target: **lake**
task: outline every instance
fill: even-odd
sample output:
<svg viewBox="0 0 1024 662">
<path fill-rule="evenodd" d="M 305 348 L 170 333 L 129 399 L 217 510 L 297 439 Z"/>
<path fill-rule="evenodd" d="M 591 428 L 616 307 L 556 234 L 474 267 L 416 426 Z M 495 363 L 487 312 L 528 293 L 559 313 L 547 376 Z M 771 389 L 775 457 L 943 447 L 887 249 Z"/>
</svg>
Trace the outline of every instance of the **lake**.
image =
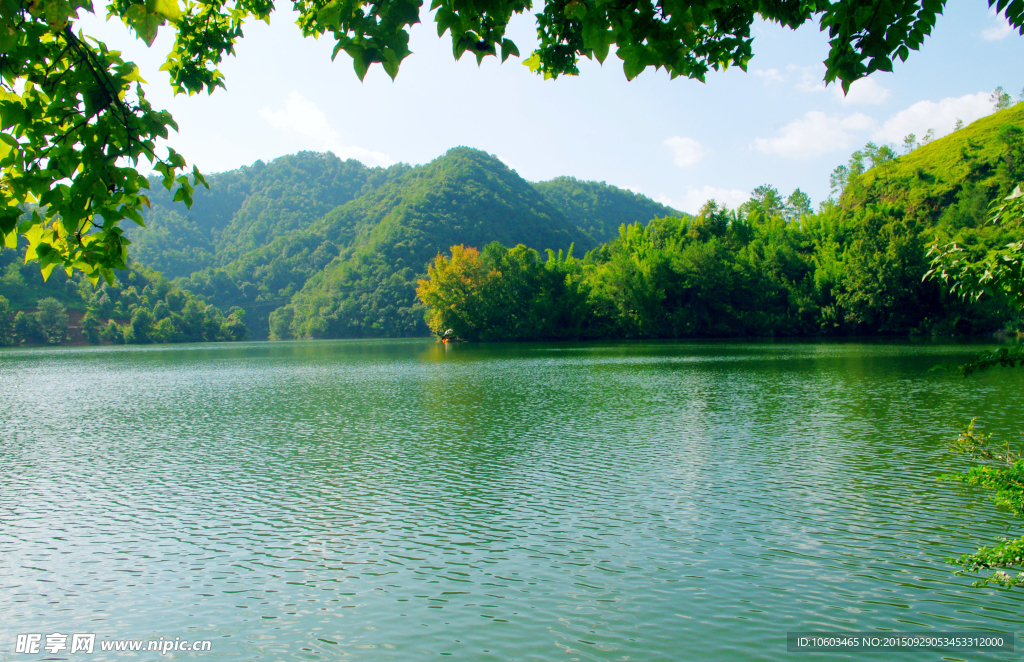
<svg viewBox="0 0 1024 662">
<path fill-rule="evenodd" d="M 1020 438 L 1024 370 L 993 371 L 966 379 L 928 368 L 965 359 L 977 348 L 950 344 L 749 342 L 439 345 L 428 339 L 1 350 L 0 364 L 0 659 L 49 659 L 418 660 L 446 656 L 468 660 L 793 660 L 785 648 L 787 631 L 986 631 L 1024 634 L 1024 592 L 974 588 L 944 560 L 1021 531 L 1021 522 L 994 508 L 985 492 L 935 478 L 968 465 L 944 448 L 959 423 L 977 415 L 987 430 Z M 15 655 L 17 634 L 96 633 L 94 654 Z M 99 651 L 101 640 L 211 640 L 210 652 L 120 653 Z M 1019 653 L 901 654 L 900 659 L 1019 659 Z M 892 653 L 798 654 L 795 659 L 891 660 Z"/>
</svg>

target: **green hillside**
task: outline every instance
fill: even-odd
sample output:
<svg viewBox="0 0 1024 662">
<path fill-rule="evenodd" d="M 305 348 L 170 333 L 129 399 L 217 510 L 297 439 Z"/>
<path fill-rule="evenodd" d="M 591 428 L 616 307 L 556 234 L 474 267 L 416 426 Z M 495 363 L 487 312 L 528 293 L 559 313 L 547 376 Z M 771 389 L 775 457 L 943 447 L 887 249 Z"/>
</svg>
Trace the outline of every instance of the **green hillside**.
<svg viewBox="0 0 1024 662">
<path fill-rule="evenodd" d="M 24 262 L 25 248 L 24 244 L 16 250 L 0 250 L 0 347 L 14 344 L 113 343 L 201 342 L 240 340 L 248 336 L 243 311 L 232 311 L 229 316 L 153 270 L 133 264 L 128 270 L 116 272 L 116 282 L 111 284 L 101 281 L 95 288 L 79 271 L 70 276 L 60 269 L 55 269 L 48 280 L 43 280 L 37 262 Z M 37 311 L 48 305 L 58 313 L 45 322 Z"/>
<path fill-rule="evenodd" d="M 355 160 L 342 161 L 330 153 L 302 152 L 276 159 L 267 165 L 258 160 L 255 165 L 207 177 L 210 188 L 197 188 L 192 209 L 173 201 L 173 194 L 158 184 L 153 184 L 151 196 L 152 209 L 146 215 L 147 228 L 133 228 L 129 233 L 134 258 L 172 278 L 189 275 L 203 269 L 223 266 L 239 256 L 267 245 L 275 239 L 307 228 L 330 211 L 399 176 L 410 168 L 402 163 L 387 169 L 367 167 Z"/>
<path fill-rule="evenodd" d="M 895 205 L 909 215 L 930 224 L 943 222 L 951 228 L 976 225 L 977 203 L 987 209 L 988 202 L 1011 183 L 1024 180 L 1024 104 L 1018 104 L 981 119 L 943 138 L 917 148 L 910 153 L 890 160 L 883 159 L 861 175 L 842 194 L 843 207 L 855 208 L 881 203 Z M 851 171 L 858 167 L 851 162 Z"/>
<path fill-rule="evenodd" d="M 456 243 L 481 245 L 494 241 L 516 244 L 528 242 L 568 249 L 575 241 L 593 245 L 595 240 L 581 232 L 528 183 L 493 156 L 467 148 L 456 148 L 389 188 L 376 191 L 351 206 L 361 208 L 378 200 L 388 200 L 389 207 L 378 206 L 384 214 L 375 225 L 366 224 L 363 232 L 339 258 L 309 280 L 288 307 L 275 315 L 274 335 L 278 337 L 345 337 L 422 335 L 428 332 L 421 307 L 415 304 L 415 281 L 425 273 L 427 262 Z M 342 208 L 318 225 L 325 233 L 347 210 Z"/>
<path fill-rule="evenodd" d="M 624 227 L 618 237 L 576 261 L 549 253 L 548 258 L 524 246 L 489 244 L 480 252 L 453 247 L 450 258 L 438 258 L 417 295 L 429 307 L 429 323 L 433 333 L 451 332 L 466 340 L 524 340 L 590 338 L 668 338 L 722 336 L 897 335 L 943 336 L 1023 330 L 1024 321 L 1002 291 L 994 291 L 977 302 L 966 302 L 935 280 L 924 278 L 929 269 L 929 246 L 955 241 L 976 260 L 1020 237 L 1018 230 L 989 223 L 992 202 L 1006 196 L 1024 177 L 1024 103 L 985 118 L 900 157 L 889 146 L 868 144 L 832 175 L 839 199 L 829 199 L 814 213 L 799 189 L 785 201 L 771 185 L 756 188 L 750 200 L 732 211 L 710 203 L 694 218 L 667 217 Z"/>
<path fill-rule="evenodd" d="M 669 209 L 635 194 L 602 184 L 567 179 L 541 184 L 529 184 L 492 155 L 462 146 L 423 166 L 395 166 L 385 171 L 365 169 L 350 177 L 367 175 L 367 182 L 356 197 L 309 221 L 273 236 L 262 233 L 263 243 L 231 259 L 206 265 L 178 279 L 181 284 L 221 308 L 244 307 L 253 337 L 267 337 L 270 312 L 291 303 L 277 315 L 279 335 L 334 337 L 425 334 L 421 311 L 414 302 L 415 280 L 425 274 L 427 262 L 454 243 L 484 244 L 494 241 L 565 247 L 575 243 L 578 253 L 601 244 L 582 225 L 606 233 L 624 221 L 645 221 Z M 236 216 L 218 236 L 253 232 L 254 225 L 237 220 L 251 203 L 252 196 L 237 204 Z M 261 199 L 268 200 L 272 190 L 288 190 L 282 177 L 262 177 L 275 185 L 264 187 Z M 195 204 L 192 217 L 204 218 L 209 214 Z M 276 160 L 265 169 L 279 168 Z"/>
<path fill-rule="evenodd" d="M 676 210 L 653 201 L 645 196 L 599 182 L 577 180 L 572 177 L 559 177 L 548 181 L 537 183 L 533 185 L 552 205 L 563 213 L 573 225 L 577 226 L 582 232 L 602 243 L 613 240 L 618 234 L 621 225 L 648 221 L 654 218 L 668 216 L 682 217 L 686 215 Z M 580 244 L 579 248 L 589 249 L 594 247 Z"/>
<path fill-rule="evenodd" d="M 1003 229 L 986 224 L 990 202 L 1024 178 L 1024 104 L 991 115 L 900 157 L 890 147 L 868 144 L 833 174 L 839 195 L 812 214 L 808 199 L 797 191 L 787 201 L 769 186 L 759 187 L 750 201 L 734 211 L 712 206 L 693 218 L 626 190 L 567 177 L 531 184 L 485 152 L 460 146 L 425 165 L 370 168 L 326 154 L 305 152 L 209 177 L 211 190 L 198 189 L 192 209 L 172 201 L 172 194 L 154 185 L 146 227 L 130 230 L 136 272 L 171 276 L 182 297 L 208 304 L 210 319 L 233 319 L 233 332 L 208 337 L 237 337 L 243 314 L 251 338 L 406 336 L 428 333 L 415 287 L 435 257 L 454 246 L 523 245 L 554 250 L 573 248 L 578 261 L 555 261 L 546 277 L 530 271 L 541 284 L 560 274 L 592 290 L 595 318 L 576 319 L 571 326 L 592 337 L 763 334 L 982 332 L 1011 323 L 998 299 L 968 311 L 931 282 L 921 283 L 931 242 L 957 240 L 977 257 L 1010 238 Z M 58 273 L 45 285 L 32 265 L 21 265 L 18 252 L 0 252 L 0 294 L 10 300 L 12 310 L 31 310 L 42 297 L 55 299 L 75 315 L 111 313 L 74 280 Z M 168 318 L 178 325 L 150 337 L 165 340 L 199 337 L 174 320 L 175 309 L 140 291 L 136 306 L 152 312 L 154 324 Z M 490 308 L 518 320 L 514 326 L 546 337 L 554 319 L 549 313 L 512 313 L 511 304 Z M 494 247 L 481 258 L 489 269 L 501 271 L 509 256 Z M 538 284 L 546 309 L 559 287 Z M 540 257 L 515 253 L 528 272 Z M 517 332 L 497 329 L 488 338 L 516 337 Z"/>
</svg>

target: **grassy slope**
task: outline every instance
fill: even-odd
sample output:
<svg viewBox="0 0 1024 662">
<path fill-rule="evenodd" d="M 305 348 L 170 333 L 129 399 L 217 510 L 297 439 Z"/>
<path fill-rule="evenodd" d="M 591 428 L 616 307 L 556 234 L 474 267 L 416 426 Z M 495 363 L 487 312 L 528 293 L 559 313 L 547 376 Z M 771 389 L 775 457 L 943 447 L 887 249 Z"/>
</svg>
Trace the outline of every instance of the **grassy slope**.
<svg viewBox="0 0 1024 662">
<path fill-rule="evenodd" d="M 1024 127 L 1024 102 L 983 118 L 947 136 L 920 147 L 888 164 L 868 170 L 861 178 L 864 189 L 880 199 L 902 205 L 911 215 L 921 212 L 934 221 L 946 207 L 953 204 L 966 181 L 970 181 L 987 189 L 995 185 L 998 164 L 1004 153 L 1005 148 L 998 136 L 1000 129 L 1009 123 Z M 858 200 L 850 200 L 844 195 L 844 203 L 857 204 Z M 851 191 L 853 197 L 859 197 L 857 191 Z"/>
</svg>

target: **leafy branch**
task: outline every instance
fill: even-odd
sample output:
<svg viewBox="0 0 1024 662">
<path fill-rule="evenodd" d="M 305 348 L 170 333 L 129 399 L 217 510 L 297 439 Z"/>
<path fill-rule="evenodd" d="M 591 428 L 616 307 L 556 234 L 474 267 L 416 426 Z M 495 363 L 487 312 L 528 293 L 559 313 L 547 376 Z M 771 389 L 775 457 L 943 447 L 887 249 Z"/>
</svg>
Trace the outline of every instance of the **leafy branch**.
<svg viewBox="0 0 1024 662">
<path fill-rule="evenodd" d="M 975 428 L 976 419 L 972 419 L 956 440 L 950 443 L 950 449 L 955 453 L 983 463 L 964 472 L 944 475 L 939 479 L 958 481 L 970 486 L 981 487 L 995 491 L 991 498 L 997 505 L 1008 508 L 1015 516 L 1024 515 L 1024 454 L 1006 442 L 1001 445 L 993 445 L 991 433 L 985 434 Z M 962 568 L 957 574 L 974 573 L 999 568 L 995 573 L 974 583 L 975 587 L 982 587 L 992 583 L 1010 588 L 1024 586 L 1024 538 L 1016 540 L 1002 539 L 999 544 L 947 561 Z M 1001 568 L 1022 568 L 1014 577 L 1008 574 Z"/>
</svg>

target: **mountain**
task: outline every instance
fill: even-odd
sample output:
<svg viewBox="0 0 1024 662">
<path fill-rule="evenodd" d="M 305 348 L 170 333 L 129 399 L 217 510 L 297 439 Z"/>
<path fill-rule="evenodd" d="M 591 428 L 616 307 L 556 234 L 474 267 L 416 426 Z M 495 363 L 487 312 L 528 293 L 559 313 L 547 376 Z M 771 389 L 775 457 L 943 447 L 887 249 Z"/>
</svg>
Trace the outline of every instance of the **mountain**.
<svg viewBox="0 0 1024 662">
<path fill-rule="evenodd" d="M 270 313 L 279 307 L 276 336 L 329 337 L 419 335 L 428 332 L 414 298 L 415 283 L 435 255 L 458 243 L 482 247 L 491 241 L 566 249 L 573 244 L 578 255 L 612 238 L 622 223 L 679 213 L 636 194 L 601 183 L 564 178 L 538 184 L 529 183 L 492 155 L 461 146 L 422 166 L 397 165 L 387 169 L 370 168 L 326 154 L 303 153 L 208 177 L 212 190 L 198 189 L 192 210 L 172 201 L 171 193 L 154 194 L 146 228 L 132 231 L 133 253 L 140 262 L 176 277 L 181 285 L 221 308 L 243 307 L 253 337 L 268 337 Z"/>
<path fill-rule="evenodd" d="M 521 243 L 567 249 L 575 242 L 591 248 L 598 243 L 582 231 L 527 182 L 493 156 L 467 148 L 457 148 L 391 186 L 377 190 L 351 206 L 356 207 L 373 204 L 381 213 L 379 220 L 367 229 L 328 267 L 310 279 L 285 310 L 275 316 L 274 336 L 339 337 L 422 335 L 428 333 L 421 306 L 415 300 L 416 281 L 432 258 L 456 244 L 482 246 L 493 241 L 514 245 Z M 350 211 L 344 207 L 325 217 L 322 225 L 328 226 Z"/>
<path fill-rule="evenodd" d="M 1008 225 L 990 223 L 993 201 L 1001 200 L 1024 180 L 1024 104 L 1017 103 L 898 157 L 889 147 L 870 144 L 853 155 L 848 166 L 834 173 L 842 188 L 838 201 L 829 203 L 811 219 L 813 241 L 818 244 L 813 257 L 815 285 L 825 325 L 845 333 L 901 333 L 909 331 L 939 334 L 985 333 L 1019 324 L 1003 293 L 997 292 L 969 305 L 935 280 L 923 280 L 930 267 L 929 247 L 957 243 L 967 260 L 983 260 L 995 248 L 1021 239 Z"/>
<path fill-rule="evenodd" d="M 686 216 L 678 211 L 649 199 L 645 196 L 599 182 L 585 181 L 563 176 L 533 185 L 545 198 L 583 232 L 602 243 L 610 241 L 617 237 L 621 225 L 668 216 Z"/>
<path fill-rule="evenodd" d="M 949 229 L 976 227 L 988 219 L 988 203 L 1001 191 L 1024 178 L 1024 102 L 982 118 L 944 137 L 896 158 L 871 159 L 871 154 L 866 154 L 873 166 L 844 188 L 840 201 L 844 208 L 855 209 L 871 204 L 885 204 L 899 208 L 909 216 L 918 218 L 930 225 L 941 225 Z M 849 169 L 856 170 L 856 154 Z"/>
<path fill-rule="evenodd" d="M 431 331 L 467 340 L 533 340 L 843 335 L 949 336 L 1001 332 L 1012 334 L 1024 330 L 1024 315 L 1002 286 L 991 282 L 981 299 L 967 301 L 939 278 L 928 277 L 934 255 L 954 241 L 957 247 L 948 268 L 956 275 L 966 262 L 989 274 L 998 250 L 1022 239 L 1019 218 L 993 224 L 991 201 L 998 205 L 1024 178 L 1024 107 L 1021 103 L 900 156 L 889 146 L 869 143 L 832 175 L 841 196 L 824 201 L 816 213 L 799 188 L 786 198 L 770 185 L 758 186 L 749 200 L 733 211 L 708 203 L 695 218 L 666 217 L 629 225 L 617 237 L 581 260 L 552 256 L 541 262 L 529 251 L 490 244 L 482 252 L 453 250 L 451 260 L 440 259 L 418 292 L 429 305 Z"/>
<path fill-rule="evenodd" d="M 278 237 L 306 228 L 330 211 L 403 174 L 410 168 L 402 163 L 387 169 L 368 168 L 356 160 L 342 161 L 330 153 L 301 152 L 274 160 L 268 165 L 259 160 L 252 166 L 208 176 L 209 189 L 197 186 L 191 210 L 173 200 L 173 192 L 166 190 L 155 178 L 151 183 L 151 210 L 146 215 L 147 228 L 133 228 L 128 234 L 133 243 L 132 253 L 136 260 L 172 278 L 186 276 L 203 269 L 219 267 L 244 254 L 265 246 Z"/>
<path fill-rule="evenodd" d="M 1024 179 L 1024 104 L 1017 104 L 899 157 L 889 146 L 868 144 L 832 175 L 840 193 L 812 214 L 809 200 L 797 191 L 785 201 L 772 186 L 762 186 L 736 211 L 710 206 L 696 219 L 617 187 L 565 177 L 529 184 L 492 155 L 460 146 L 426 165 L 371 168 L 327 154 L 302 153 L 208 177 L 212 190 L 198 189 L 192 209 L 174 202 L 172 193 L 154 185 L 146 227 L 128 229 L 138 282 L 123 287 L 124 310 L 118 313 L 113 289 L 96 294 L 78 277 L 68 278 L 59 270 L 44 284 L 35 264 L 24 264 L 24 247 L 0 253 L 0 291 L 15 312 L 31 310 L 41 298 L 55 298 L 74 314 L 117 317 L 125 339 L 127 322 L 146 332 L 145 320 L 175 328 L 153 329 L 152 339 L 196 338 L 193 328 L 221 329 L 223 337 L 235 337 L 243 319 L 253 338 L 398 336 L 426 334 L 422 308 L 413 293 L 430 260 L 456 243 L 482 248 L 492 243 L 559 249 L 573 246 L 576 257 L 595 247 L 579 269 L 605 300 L 599 329 L 619 328 L 621 333 L 671 336 L 751 332 L 788 334 L 985 333 L 1008 325 L 1006 301 L 997 295 L 967 306 L 934 281 L 921 281 L 928 268 L 928 246 L 955 241 L 975 261 L 993 248 L 1018 239 L 1008 227 L 988 223 L 991 203 Z M 696 317 L 653 317 L 638 326 L 629 321 L 659 297 L 684 301 Z M 177 324 L 178 304 L 194 300 L 189 315 L 204 309 L 208 324 Z M 672 276 L 636 287 L 622 285 L 635 274 Z M 489 269 L 505 269 L 497 251 L 489 250 Z M 614 297 L 630 292 L 652 298 L 630 303 Z M 175 278 L 172 286 L 149 268 L 158 268 Z M 552 268 L 575 264 L 561 257 Z M 615 309 L 624 316 L 614 328 Z M 516 259 L 535 259 L 520 251 Z"/>
</svg>

